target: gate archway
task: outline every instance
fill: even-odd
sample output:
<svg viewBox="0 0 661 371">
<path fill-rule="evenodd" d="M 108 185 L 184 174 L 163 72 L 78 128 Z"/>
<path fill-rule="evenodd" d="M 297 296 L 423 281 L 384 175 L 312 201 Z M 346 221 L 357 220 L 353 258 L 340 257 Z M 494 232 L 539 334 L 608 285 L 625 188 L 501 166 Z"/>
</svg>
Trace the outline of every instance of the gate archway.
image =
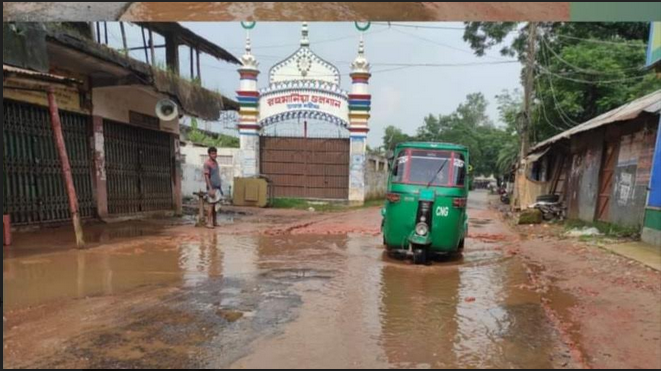
<svg viewBox="0 0 661 371">
<path fill-rule="evenodd" d="M 241 162 L 243 177 L 264 176 L 272 181 L 275 197 L 284 197 L 318 199 L 339 199 L 364 202 L 366 140 L 371 99 L 368 92 L 369 64 L 364 56 L 363 42 L 361 38 L 358 56 L 352 65 L 352 89 L 350 93 L 341 89 L 341 76 L 339 69 L 315 54 L 310 48 L 307 23 L 303 23 L 300 47 L 296 52 L 270 69 L 268 87 L 258 90 L 257 83 L 259 72 L 257 60 L 253 54 L 249 34 L 246 43 L 246 53 L 242 58 L 243 65 L 239 70 L 242 84 L 237 96 L 241 105 L 239 130 L 241 141 Z M 320 135 L 314 131 L 321 127 L 320 123 L 327 123 L 338 128 L 339 135 Z M 287 123 L 300 127 L 296 134 L 282 134 L 272 128 Z"/>
</svg>

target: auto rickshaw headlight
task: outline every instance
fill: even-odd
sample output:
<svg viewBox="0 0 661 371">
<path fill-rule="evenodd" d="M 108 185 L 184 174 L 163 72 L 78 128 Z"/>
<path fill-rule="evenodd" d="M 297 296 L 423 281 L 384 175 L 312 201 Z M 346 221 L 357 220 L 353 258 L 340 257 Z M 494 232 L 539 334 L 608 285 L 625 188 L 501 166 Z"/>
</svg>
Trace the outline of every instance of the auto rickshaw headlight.
<svg viewBox="0 0 661 371">
<path fill-rule="evenodd" d="M 416 227 L 416 234 L 420 236 L 424 236 L 428 235 L 429 231 L 429 226 L 425 223 L 419 223 Z"/>
</svg>

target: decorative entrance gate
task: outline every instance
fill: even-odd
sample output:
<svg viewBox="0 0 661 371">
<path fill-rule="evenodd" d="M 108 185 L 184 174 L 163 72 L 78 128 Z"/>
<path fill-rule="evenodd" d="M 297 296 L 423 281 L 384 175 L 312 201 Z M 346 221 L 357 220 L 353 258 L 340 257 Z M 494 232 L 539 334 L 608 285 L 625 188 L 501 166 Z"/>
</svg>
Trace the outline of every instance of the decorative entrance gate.
<svg viewBox="0 0 661 371">
<path fill-rule="evenodd" d="M 172 140 L 168 134 L 109 121 L 104 121 L 105 151 L 108 194 L 108 212 L 115 215 L 154 211 L 165 211 L 174 209 L 173 194 L 173 172 L 174 168 Z"/>
<path fill-rule="evenodd" d="M 274 188 L 274 196 L 280 198 L 344 199 L 348 199 L 349 191 L 350 139 L 291 138 L 261 137 L 260 144 L 260 156 L 261 174 L 270 179 Z"/>
<path fill-rule="evenodd" d="M 64 222 L 71 219 L 67 193 L 64 183 L 60 160 L 55 147 L 48 109 L 44 107 L 3 99 L 3 176 L 3 214 L 10 214 L 12 225 L 29 225 Z M 94 217 L 96 213 L 92 183 L 92 162 L 90 145 L 91 127 L 91 119 L 87 116 L 68 112 L 60 111 L 62 126 L 80 208 L 81 217 L 86 218 Z"/>
<path fill-rule="evenodd" d="M 369 92 L 370 66 L 364 55 L 364 44 L 361 36 L 358 56 L 351 65 L 351 94 L 341 89 L 341 74 L 338 68 L 316 55 L 310 48 L 308 24 L 303 23 L 300 48 L 288 58 L 270 68 L 268 88 L 258 89 L 259 64 L 253 54 L 249 34 L 246 40 L 246 52 L 242 57 L 242 66 L 239 71 L 241 81 L 237 99 L 241 105 L 239 128 L 241 148 L 241 168 L 243 177 L 265 176 L 272 179 L 275 197 L 341 199 L 362 203 L 365 198 L 365 173 L 368 125 L 371 107 L 371 96 Z M 278 125 L 293 124 L 305 128 L 302 137 L 277 137 Z M 308 135 L 321 127 L 322 123 L 329 124 L 340 132 L 348 133 L 348 139 L 336 139 L 339 135 Z M 275 137 L 264 136 L 271 128 L 274 133 Z M 253 24 L 244 28 L 251 29 Z"/>
</svg>

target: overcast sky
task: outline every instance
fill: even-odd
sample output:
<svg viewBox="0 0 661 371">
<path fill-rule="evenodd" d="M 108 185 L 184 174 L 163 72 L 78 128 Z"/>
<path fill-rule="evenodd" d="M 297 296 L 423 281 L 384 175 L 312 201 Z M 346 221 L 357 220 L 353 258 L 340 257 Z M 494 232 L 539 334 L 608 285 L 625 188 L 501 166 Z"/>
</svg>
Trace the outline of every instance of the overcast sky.
<svg viewBox="0 0 661 371">
<path fill-rule="evenodd" d="M 373 75 L 370 85 L 373 101 L 370 127 L 369 144 L 374 147 L 381 145 L 385 126 L 394 125 L 413 135 L 427 114 L 449 114 L 471 93 L 482 92 L 489 101 L 489 115 L 494 122 L 499 123 L 495 96 L 505 89 L 511 90 L 520 86 L 521 65 L 517 63 L 507 64 L 494 64 L 511 59 L 502 58 L 495 49 L 486 57 L 477 58 L 463 40 L 463 25 L 459 23 L 417 23 L 421 28 L 400 27 L 411 23 L 400 23 L 389 28 L 386 24 L 373 24 L 365 36 L 367 58 L 372 64 Z M 359 39 L 359 34 L 353 23 L 310 23 L 310 33 L 311 49 L 321 57 L 337 66 L 342 74 L 342 88 L 351 91 L 350 63 L 356 57 Z M 270 67 L 294 53 L 300 44 L 301 23 L 258 23 L 251 33 L 253 52 L 259 61 L 262 74 L 259 81 L 260 88 L 267 84 Z M 239 23 L 183 23 L 183 25 L 240 57 L 243 53 L 245 32 Z M 202 60 L 202 74 L 204 86 L 221 92 L 233 98 L 239 85 L 239 80 L 236 66 L 205 56 Z M 412 67 L 395 70 L 397 63 L 410 64 L 452 64 L 495 63 L 476 66 L 448 67 Z M 140 46 L 142 40 L 139 32 L 131 31 L 129 35 L 129 46 Z M 117 46 L 120 39 L 118 29 L 111 28 L 111 43 Z M 182 66 L 187 66 L 189 58 L 187 52 L 182 48 Z M 133 56 L 144 60 L 144 52 L 133 52 Z M 181 74 L 189 74 L 189 67 L 184 67 Z M 163 59 L 165 54 L 161 50 L 156 58 Z"/>
</svg>

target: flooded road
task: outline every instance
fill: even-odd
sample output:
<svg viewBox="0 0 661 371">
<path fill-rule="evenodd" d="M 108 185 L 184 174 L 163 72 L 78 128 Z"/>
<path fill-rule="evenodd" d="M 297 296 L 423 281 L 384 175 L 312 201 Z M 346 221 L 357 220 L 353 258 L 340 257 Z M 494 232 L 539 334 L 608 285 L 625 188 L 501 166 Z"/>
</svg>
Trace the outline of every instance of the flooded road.
<svg viewBox="0 0 661 371">
<path fill-rule="evenodd" d="M 296 234 L 232 233 L 234 226 L 229 224 L 216 232 L 178 225 L 134 239 L 113 241 L 89 250 L 5 254 L 3 261 L 4 368 L 136 368 L 202 367 L 207 368 L 368 368 L 558 368 L 575 366 L 569 350 L 545 314 L 540 294 L 530 288 L 528 269 L 516 256 L 507 253 L 507 244 L 516 244 L 518 239 L 485 208 L 485 194 L 478 194 L 470 210 L 474 218 L 464 259 L 440 261 L 426 268 L 385 257 L 379 238 L 372 233 Z M 379 209 L 355 210 L 355 216 L 378 226 Z M 323 220 L 338 223 L 331 214 Z"/>
</svg>

